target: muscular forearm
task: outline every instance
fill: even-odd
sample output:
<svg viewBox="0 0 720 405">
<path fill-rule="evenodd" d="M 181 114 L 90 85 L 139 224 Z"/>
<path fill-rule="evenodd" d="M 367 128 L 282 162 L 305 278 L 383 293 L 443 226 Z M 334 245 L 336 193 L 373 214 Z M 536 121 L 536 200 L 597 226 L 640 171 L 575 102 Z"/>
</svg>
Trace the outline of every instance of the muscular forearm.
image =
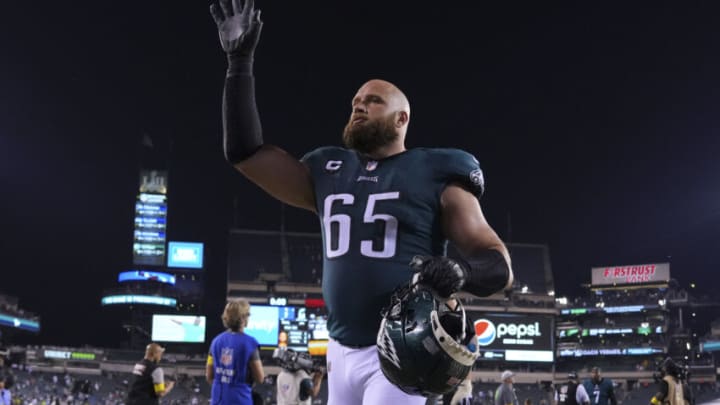
<svg viewBox="0 0 720 405">
<path fill-rule="evenodd" d="M 223 117 L 224 151 L 226 160 L 232 164 L 238 163 L 253 155 L 263 144 L 262 130 L 255 100 L 254 78 L 252 74 L 252 60 L 231 55 L 228 57 L 229 64 L 224 86 L 223 105 Z"/>
</svg>

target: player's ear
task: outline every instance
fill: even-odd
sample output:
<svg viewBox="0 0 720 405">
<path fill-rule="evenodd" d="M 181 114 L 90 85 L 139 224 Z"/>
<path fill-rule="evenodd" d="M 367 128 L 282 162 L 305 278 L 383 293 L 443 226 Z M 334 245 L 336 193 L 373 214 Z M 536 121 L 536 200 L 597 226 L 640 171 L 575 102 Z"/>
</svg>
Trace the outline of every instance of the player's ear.
<svg viewBox="0 0 720 405">
<path fill-rule="evenodd" d="M 396 127 L 400 128 L 401 127 L 406 126 L 409 120 L 409 114 L 405 111 L 398 111 L 397 113 L 396 111 L 395 123 Z"/>
</svg>

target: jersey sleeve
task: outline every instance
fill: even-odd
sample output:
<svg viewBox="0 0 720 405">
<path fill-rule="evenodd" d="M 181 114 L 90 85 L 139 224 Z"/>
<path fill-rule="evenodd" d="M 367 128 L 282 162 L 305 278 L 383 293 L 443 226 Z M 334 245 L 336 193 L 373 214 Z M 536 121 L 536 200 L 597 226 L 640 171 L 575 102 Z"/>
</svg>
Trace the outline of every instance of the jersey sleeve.
<svg viewBox="0 0 720 405">
<path fill-rule="evenodd" d="M 576 401 L 577 401 L 579 405 L 585 402 L 590 402 L 590 399 L 588 394 L 583 384 L 578 384 L 576 394 Z"/>
<path fill-rule="evenodd" d="M 480 198 L 484 192 L 485 184 L 483 172 L 477 159 L 470 153 L 457 149 L 446 149 L 439 152 L 435 158 L 439 167 L 442 178 L 445 184 L 458 183 L 467 189 L 477 197 Z"/>
<path fill-rule="evenodd" d="M 208 357 L 207 364 L 212 365 L 214 364 L 215 358 L 214 359 L 215 353 L 215 349 L 214 351 L 216 339 L 214 338 L 211 342 L 210 347 L 208 353 Z"/>
<path fill-rule="evenodd" d="M 326 151 L 330 148 L 326 147 L 321 147 L 308 152 L 299 160 L 303 163 L 307 165 L 310 169 L 313 174 L 318 170 L 323 169 L 323 165 L 327 163 L 325 158 Z"/>
<path fill-rule="evenodd" d="M 162 368 L 161 367 L 157 367 L 152 373 L 152 379 L 154 384 L 163 384 L 164 382 L 164 373 Z"/>
</svg>

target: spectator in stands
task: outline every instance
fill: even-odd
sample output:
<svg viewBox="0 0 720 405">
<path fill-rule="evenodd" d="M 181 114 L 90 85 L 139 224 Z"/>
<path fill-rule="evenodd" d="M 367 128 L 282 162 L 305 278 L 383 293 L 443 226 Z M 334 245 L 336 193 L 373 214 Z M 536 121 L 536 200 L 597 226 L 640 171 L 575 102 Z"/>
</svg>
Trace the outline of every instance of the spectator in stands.
<svg viewBox="0 0 720 405">
<path fill-rule="evenodd" d="M 12 389 L 15 382 L 15 376 L 11 369 L 8 369 L 2 379 L 3 379 L 5 385 L 5 389 Z"/>
<path fill-rule="evenodd" d="M 133 373 L 133 379 L 130 385 L 128 396 L 128 405 L 154 405 L 159 404 L 159 399 L 169 393 L 174 388 L 174 381 L 169 381 L 166 385 L 163 369 L 158 365 L 163 355 L 165 349 L 156 343 L 149 343 L 146 348 L 145 356 L 142 361 L 134 365 Z"/>
<path fill-rule="evenodd" d="M 206 380 L 212 385 L 211 398 L 211 404 L 253 405 L 251 386 L 253 382 L 259 384 L 264 381 L 264 373 L 259 352 L 259 344 L 255 338 L 244 333 L 244 328 L 247 326 L 250 314 L 250 304 L 246 299 L 228 301 L 222 316 L 222 321 L 227 330 L 214 338 L 211 344 L 206 366 Z"/>
<path fill-rule="evenodd" d="M 5 388 L 5 381 L 4 379 L 0 379 L 0 405 L 11 405 L 12 401 L 12 396 L 9 390 Z"/>
<path fill-rule="evenodd" d="M 591 379 L 585 381 L 583 385 L 590 398 L 590 405 L 617 405 L 617 401 L 615 396 L 613 383 L 612 380 L 602 377 L 600 368 L 596 366 L 591 369 Z"/>
<path fill-rule="evenodd" d="M 557 388 L 555 392 L 555 405 L 589 405 L 590 399 L 583 385 L 578 383 L 578 376 L 576 372 L 570 372 L 568 375 L 568 382 Z"/>
<path fill-rule="evenodd" d="M 494 397 L 494 405 L 519 405 L 518 399 L 516 395 L 515 390 L 513 386 L 514 382 L 514 373 L 509 370 L 505 370 L 501 375 L 502 384 L 496 389 Z"/>
</svg>

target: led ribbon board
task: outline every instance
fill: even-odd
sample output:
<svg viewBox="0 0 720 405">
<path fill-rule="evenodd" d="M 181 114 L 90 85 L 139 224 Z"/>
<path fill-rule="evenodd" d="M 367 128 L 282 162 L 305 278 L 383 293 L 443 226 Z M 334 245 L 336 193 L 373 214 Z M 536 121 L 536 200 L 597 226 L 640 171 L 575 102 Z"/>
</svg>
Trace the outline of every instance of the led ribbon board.
<svg viewBox="0 0 720 405">
<path fill-rule="evenodd" d="M 101 303 L 103 305 L 113 305 L 144 304 L 165 306 L 174 307 L 177 305 L 177 300 L 173 298 L 156 296 L 138 295 L 110 295 L 102 298 Z"/>
<path fill-rule="evenodd" d="M 172 285 L 175 285 L 176 279 L 174 275 L 168 273 L 149 271 L 140 270 L 131 271 L 121 272 L 118 277 L 118 282 L 139 281 L 155 281 Z"/>
<path fill-rule="evenodd" d="M 29 331 L 34 332 L 39 332 L 40 328 L 40 322 L 32 320 L 7 314 L 0 313 L 0 325 Z"/>
</svg>

